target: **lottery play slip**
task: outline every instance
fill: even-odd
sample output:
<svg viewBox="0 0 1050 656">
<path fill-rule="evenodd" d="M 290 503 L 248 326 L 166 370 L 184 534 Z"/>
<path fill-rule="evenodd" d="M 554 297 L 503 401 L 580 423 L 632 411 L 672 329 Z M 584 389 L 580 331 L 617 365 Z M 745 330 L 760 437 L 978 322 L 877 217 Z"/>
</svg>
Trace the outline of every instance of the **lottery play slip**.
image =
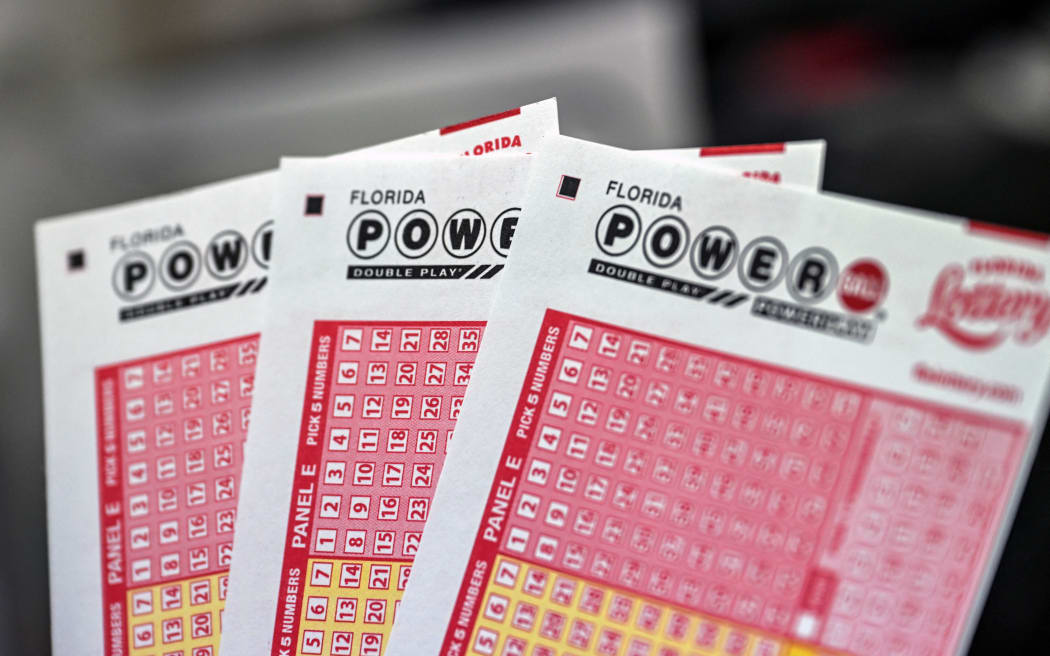
<svg viewBox="0 0 1050 656">
<path fill-rule="evenodd" d="M 1050 261 L 1047 240 L 832 196 L 801 193 L 555 136 L 536 157 L 513 252 L 503 275 L 424 538 L 387 653 L 498 656 L 712 656 L 939 656 L 964 652 L 1043 424 L 1050 348 L 1050 294 L 1045 277 Z"/>
<path fill-rule="evenodd" d="M 431 499 L 484 329 L 490 302 L 516 230 L 529 159 L 511 156 L 485 159 L 287 160 L 279 182 L 277 231 L 296 236 L 282 241 L 275 255 L 255 413 L 242 495 L 229 619 L 221 654 L 315 654 L 378 655 L 383 651 L 430 509 Z M 715 162 L 745 176 L 815 188 L 822 171 L 823 142 L 808 142 L 699 150 L 702 162 Z M 695 163 L 697 149 L 660 153 Z"/>
<path fill-rule="evenodd" d="M 53 650 L 62 654 L 208 656 L 217 654 L 239 487 L 242 444 L 247 428 L 273 229 L 270 205 L 275 172 L 255 175 L 156 199 L 39 223 L 36 230 L 43 348 Z M 523 152 L 536 146 L 543 135 L 557 132 L 556 104 L 551 100 L 383 145 L 382 150 L 484 154 L 494 150 Z"/>
</svg>

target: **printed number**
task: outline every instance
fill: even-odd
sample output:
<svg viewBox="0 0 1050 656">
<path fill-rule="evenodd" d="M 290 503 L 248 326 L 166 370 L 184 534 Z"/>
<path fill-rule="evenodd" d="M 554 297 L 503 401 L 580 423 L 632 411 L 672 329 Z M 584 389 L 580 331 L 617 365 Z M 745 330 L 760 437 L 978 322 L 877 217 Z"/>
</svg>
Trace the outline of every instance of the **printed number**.
<svg viewBox="0 0 1050 656">
<path fill-rule="evenodd" d="M 336 631 L 332 633 L 331 656 L 348 656 L 352 653 L 353 637 L 353 632 Z"/>
<path fill-rule="evenodd" d="M 386 383 L 388 368 L 388 364 L 385 362 L 371 362 L 368 366 L 366 381 L 367 385 L 385 385 Z"/>
<path fill-rule="evenodd" d="M 438 434 L 436 430 L 429 429 L 418 431 L 415 449 L 417 453 L 436 453 Z"/>
<path fill-rule="evenodd" d="M 432 463 L 414 463 L 411 482 L 411 487 L 431 487 L 433 483 L 434 467 Z"/>
<path fill-rule="evenodd" d="M 424 385 L 429 386 L 439 386 L 444 385 L 444 381 L 446 372 L 446 363 L 427 363 L 426 366 L 424 380 Z"/>
<path fill-rule="evenodd" d="M 597 349 L 598 354 L 608 358 L 614 358 L 618 355 L 622 340 L 619 336 L 609 332 L 606 332 L 601 335 Z"/>
<path fill-rule="evenodd" d="M 536 444 L 537 448 L 548 451 L 553 452 L 557 451 L 560 440 L 562 434 L 561 430 L 555 427 L 545 425 L 541 427 Z"/>
<path fill-rule="evenodd" d="M 383 397 L 379 395 L 365 395 L 363 398 L 362 418 L 374 419 L 382 417 L 383 403 Z"/>
<path fill-rule="evenodd" d="M 331 430 L 329 439 L 328 448 L 331 451 L 347 451 L 349 447 L 350 437 L 350 430 L 348 429 L 336 428 Z"/>
<path fill-rule="evenodd" d="M 371 497 L 367 496 L 350 496 L 350 505 L 348 519 L 366 520 L 368 517 L 370 506 Z"/>
<path fill-rule="evenodd" d="M 358 486 L 369 486 L 373 484 L 375 471 L 375 463 L 369 462 L 356 462 L 354 466 L 353 479 L 352 484 Z"/>
<path fill-rule="evenodd" d="M 318 655 L 322 653 L 324 632 L 315 630 L 304 630 L 301 648 L 302 654 Z"/>
<path fill-rule="evenodd" d="M 531 461 L 527 475 L 527 479 L 529 482 L 539 486 L 545 486 L 550 477 L 551 463 L 535 458 Z"/>
<path fill-rule="evenodd" d="M 377 452 L 379 443 L 380 433 L 379 429 L 361 428 L 358 434 L 358 443 L 357 450 L 360 452 Z"/>
<path fill-rule="evenodd" d="M 388 329 L 374 329 L 371 334 L 371 351 L 385 352 L 391 350 L 392 330 Z"/>
<path fill-rule="evenodd" d="M 315 537 L 315 550 L 319 552 L 328 553 L 333 553 L 335 550 L 337 531 L 334 529 L 328 529 L 318 528 Z"/>
<path fill-rule="evenodd" d="M 395 385 L 416 385 L 417 363 L 413 362 L 400 362 L 397 366 Z"/>
<path fill-rule="evenodd" d="M 402 556 L 414 556 L 418 551 L 422 533 L 417 531 L 418 532 L 408 532 L 404 533 L 404 537 L 402 549 Z"/>
<path fill-rule="evenodd" d="M 331 586 L 333 563 L 329 562 L 316 562 L 312 564 L 311 577 L 311 585 L 317 587 L 327 587 Z"/>
<path fill-rule="evenodd" d="M 507 611 L 509 604 L 509 599 L 501 595 L 494 593 L 490 593 L 485 606 L 484 613 L 484 617 L 494 620 L 498 622 L 502 622 L 506 616 Z"/>
<path fill-rule="evenodd" d="M 569 347 L 580 350 L 588 351 L 593 334 L 592 328 L 577 324 L 573 326 L 568 343 Z"/>
<path fill-rule="evenodd" d="M 478 629 L 477 635 L 474 642 L 473 650 L 486 656 L 493 654 L 499 639 L 499 634 L 492 630 L 483 627 Z"/>
<path fill-rule="evenodd" d="M 403 429 L 391 429 L 388 434 L 386 449 L 388 453 L 403 453 L 407 452 L 408 438 L 408 431 Z"/>
<path fill-rule="evenodd" d="M 154 607 L 152 593 L 150 590 L 143 590 L 132 594 L 132 615 L 139 615 L 152 614 Z"/>
<path fill-rule="evenodd" d="M 422 401 L 420 415 L 420 419 L 439 419 L 441 410 L 442 400 L 440 396 L 423 396 Z"/>
<path fill-rule="evenodd" d="M 350 328 L 343 331 L 341 347 L 343 351 L 360 351 L 362 344 L 362 329 L 358 328 Z"/>
<path fill-rule="evenodd" d="M 154 631 L 152 623 L 148 623 L 133 627 L 132 631 L 133 635 L 133 644 L 136 649 L 149 647 L 154 645 Z"/>
<path fill-rule="evenodd" d="M 210 636 L 212 635 L 212 616 L 210 612 L 206 612 L 191 616 L 191 636 L 195 639 Z"/>
<path fill-rule="evenodd" d="M 357 614 L 357 598 L 337 598 L 334 619 L 337 622 L 355 622 Z"/>
<path fill-rule="evenodd" d="M 347 361 L 339 363 L 337 380 L 339 384 L 344 384 L 351 385 L 356 384 L 359 364 L 355 361 Z"/>
<path fill-rule="evenodd" d="M 463 329 L 460 331 L 459 344 L 459 351 L 468 352 L 476 352 L 479 347 L 481 337 L 481 333 L 480 329 L 474 328 L 469 329 Z"/>
<path fill-rule="evenodd" d="M 360 656 L 379 656 L 382 652 L 382 634 L 374 633 L 362 633 L 362 643 L 360 651 Z"/>
<path fill-rule="evenodd" d="M 502 559 L 497 566 L 494 582 L 499 585 L 512 589 L 515 588 L 518 574 L 520 570 L 520 565 Z"/>
<path fill-rule="evenodd" d="M 469 382 L 473 369 L 473 362 L 467 362 L 465 363 L 456 363 L 453 384 L 455 386 L 466 386 Z"/>
<path fill-rule="evenodd" d="M 354 395 L 335 395 L 334 402 L 333 415 L 336 417 L 344 417 L 348 418 L 353 416 L 354 402 Z"/>
<path fill-rule="evenodd" d="M 166 644 L 183 640 L 183 625 L 182 618 L 171 618 L 163 621 L 161 626 L 162 632 L 162 642 Z"/>
<path fill-rule="evenodd" d="M 325 621 L 327 617 L 328 605 L 328 597 L 312 596 L 306 600 L 306 620 Z"/>
<path fill-rule="evenodd" d="M 342 485 L 345 479 L 346 463 L 341 461 L 328 461 L 325 465 L 324 484 L 329 485 Z M 358 465 L 363 464 L 358 462 Z M 356 476 L 356 468 L 355 473 Z"/>
<path fill-rule="evenodd" d="M 370 569 L 368 587 L 371 589 L 385 590 L 389 588 L 391 569 L 389 565 L 381 565 L 373 564 Z"/>
<path fill-rule="evenodd" d="M 403 329 L 401 333 L 399 350 L 403 352 L 418 352 L 420 348 L 421 334 L 421 329 Z"/>
<path fill-rule="evenodd" d="M 425 522 L 428 516 L 429 510 L 429 499 L 424 497 L 413 497 L 408 500 L 408 511 L 406 517 L 407 521 L 414 521 Z"/>
<path fill-rule="evenodd" d="M 326 518 L 339 518 L 342 498 L 340 495 L 322 495 L 320 501 L 319 517 Z"/>
<path fill-rule="evenodd" d="M 404 469 L 404 463 L 385 463 L 382 484 L 383 487 L 399 487 L 403 485 Z"/>
<path fill-rule="evenodd" d="M 428 348 L 429 352 L 447 352 L 449 349 L 450 331 L 446 329 L 435 329 L 431 331 Z"/>
<path fill-rule="evenodd" d="M 181 586 L 177 585 L 173 585 L 163 587 L 160 592 L 161 604 L 161 609 L 165 611 L 173 610 L 182 607 L 182 593 Z"/>
<path fill-rule="evenodd" d="M 399 514 L 400 500 L 398 497 L 380 497 L 379 502 L 379 508 L 377 518 L 382 521 L 393 521 L 397 520 Z"/>
<path fill-rule="evenodd" d="M 352 554 L 363 554 L 365 550 L 367 532 L 364 530 L 347 530 L 346 533 L 344 547 L 344 552 Z"/>
<path fill-rule="evenodd" d="M 552 392 L 551 399 L 548 410 L 549 414 L 554 416 L 563 418 L 567 417 L 572 400 L 572 396 L 561 392 Z"/>
<path fill-rule="evenodd" d="M 411 418 L 412 406 L 412 397 L 408 396 L 394 396 L 393 398 L 391 414 L 391 418 L 398 419 L 407 419 Z"/>
<path fill-rule="evenodd" d="M 361 572 L 362 568 L 360 564 L 354 563 L 342 563 L 340 571 L 339 587 L 344 588 L 356 588 L 360 587 L 361 579 Z"/>
<path fill-rule="evenodd" d="M 564 358 L 558 376 L 559 380 L 571 384 L 576 384 L 579 380 L 583 365 L 580 361 L 568 358 Z"/>
</svg>

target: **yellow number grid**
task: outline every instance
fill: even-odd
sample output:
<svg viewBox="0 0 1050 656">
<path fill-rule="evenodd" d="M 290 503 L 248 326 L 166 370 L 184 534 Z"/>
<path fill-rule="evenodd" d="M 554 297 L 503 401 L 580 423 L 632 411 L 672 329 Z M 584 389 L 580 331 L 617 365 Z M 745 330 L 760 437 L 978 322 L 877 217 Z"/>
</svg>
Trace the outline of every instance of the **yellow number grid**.
<svg viewBox="0 0 1050 656">
<path fill-rule="evenodd" d="M 295 647 L 297 656 L 318 653 L 317 651 L 303 652 L 303 637 L 305 631 L 318 631 L 323 633 L 323 644 L 319 653 L 327 656 L 331 654 L 358 656 L 378 653 L 363 649 L 363 634 L 378 634 L 382 636 L 382 646 L 384 651 L 393 625 L 395 611 L 404 591 L 399 588 L 399 582 L 405 580 L 411 566 L 411 562 L 333 559 L 329 558 L 309 559 L 306 575 L 307 582 L 304 588 L 300 626 Z M 359 565 L 359 583 L 355 586 L 340 586 L 340 572 L 343 565 Z M 312 577 L 316 564 L 331 564 L 331 575 L 328 585 L 315 585 Z M 352 652 L 342 651 L 332 640 L 335 632 L 352 633 Z M 386 588 L 370 587 L 374 568 L 390 569 Z M 311 609 L 311 600 L 324 599 L 324 619 L 308 619 Z M 340 600 L 353 600 L 357 603 L 351 619 L 346 611 L 339 620 Z M 369 602 L 382 602 L 382 622 L 375 622 L 375 616 L 369 616 Z"/>
<path fill-rule="evenodd" d="M 600 653 L 612 656 L 627 656 L 633 644 L 644 645 L 639 652 L 655 656 L 674 654 L 681 656 L 831 656 L 830 652 L 816 651 L 811 647 L 792 643 L 788 640 L 679 607 L 647 599 L 642 603 L 636 598 L 623 622 L 610 618 L 608 612 L 614 597 L 623 593 L 617 589 L 513 559 L 500 556 L 491 574 L 478 611 L 478 619 L 469 646 L 469 653 L 484 656 L 531 654 L 537 646 L 547 647 L 552 655 L 567 655 Z M 558 641 L 539 634 L 545 614 L 549 609 L 564 617 L 564 628 Z M 515 610 L 521 602 L 539 608 L 529 630 L 511 625 Z M 570 645 L 567 640 L 575 620 L 587 621 L 594 629 L 586 645 Z M 523 592 L 526 573 L 530 568 L 547 574 L 542 593 L 537 596 Z M 556 604 L 550 597 L 557 578 L 575 583 L 569 605 Z M 586 587 L 603 592 L 597 614 L 592 614 L 578 608 Z M 712 646 L 698 646 L 694 640 L 702 622 L 717 627 L 717 635 Z M 501 561 L 516 569 L 517 573 L 513 589 L 495 582 Z M 599 636 L 607 628 L 621 636 L 613 650 L 599 652 Z M 638 621 L 644 606 L 657 609 L 659 619 L 648 628 L 643 628 Z M 497 604 L 505 611 L 501 621 L 485 615 L 491 595 L 497 595 Z M 667 631 L 673 615 L 687 618 L 688 625 L 676 632 Z M 507 642 L 519 639 L 527 647 L 524 652 L 508 648 Z M 479 631 L 486 631 L 488 637 L 499 636 L 493 641 L 478 641 Z M 736 633 L 737 645 L 732 651 L 726 649 L 732 633 Z M 746 644 L 741 649 L 740 636 L 746 637 Z"/>
<path fill-rule="evenodd" d="M 147 656 L 180 653 L 188 655 L 196 653 L 218 654 L 227 573 L 219 573 L 211 575 L 129 589 L 127 595 L 128 644 L 130 656 Z"/>
</svg>

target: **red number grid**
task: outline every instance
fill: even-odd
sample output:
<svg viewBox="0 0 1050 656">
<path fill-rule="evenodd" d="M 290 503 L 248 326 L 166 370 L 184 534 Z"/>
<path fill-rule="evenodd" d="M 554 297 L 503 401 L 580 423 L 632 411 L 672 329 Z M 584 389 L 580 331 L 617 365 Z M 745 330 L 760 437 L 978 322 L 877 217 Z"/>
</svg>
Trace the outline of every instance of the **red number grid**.
<svg viewBox="0 0 1050 656">
<path fill-rule="evenodd" d="M 120 581 L 116 588 L 160 595 L 161 585 L 227 571 L 231 552 L 244 437 L 247 431 L 258 344 L 257 337 L 253 336 L 98 369 L 96 377 L 100 391 L 100 486 L 102 490 L 104 573 L 109 583 Z M 107 569 L 106 553 L 117 539 L 112 520 L 118 519 L 119 541 L 124 558 L 119 578 Z M 120 589 L 111 589 L 106 596 L 121 599 Z M 129 645 L 134 648 L 135 636 L 128 635 Z M 134 624 L 133 607 L 127 610 Z M 113 653 L 113 646 L 107 643 L 107 653 Z"/>
<path fill-rule="evenodd" d="M 326 439 L 320 463 L 319 487 L 311 547 L 313 556 L 342 556 L 386 559 L 413 558 L 429 511 L 430 503 L 482 334 L 483 324 L 462 326 L 400 325 L 355 325 L 344 328 L 335 354 Z"/>
<path fill-rule="evenodd" d="M 917 656 L 945 653 L 956 644 L 1019 463 L 1025 432 L 1020 426 L 789 371 L 550 311 L 541 335 L 556 321 L 564 326 L 498 551 L 549 575 L 566 574 L 628 594 L 627 598 L 664 604 L 752 632 L 865 655 L 889 652 Z"/>
<path fill-rule="evenodd" d="M 430 511 L 430 504 L 484 330 L 483 322 L 318 322 L 315 326 L 312 372 L 324 371 L 323 416 L 311 427 L 317 389 L 308 389 L 302 441 L 297 459 L 297 472 L 317 471 L 306 486 L 316 485 L 309 518 L 306 570 L 310 571 L 311 582 L 299 596 L 298 628 L 294 645 L 297 653 L 379 655 L 387 637 Z M 285 549 L 286 572 L 303 562 L 293 543 L 301 520 L 292 509 Z M 356 619 L 336 618 L 341 605 L 357 608 Z M 275 646 L 285 637 L 280 608 L 275 629 Z M 348 582 L 356 577 L 369 576 L 369 584 Z M 314 430 L 320 445 L 310 446 Z M 317 362 L 326 358 L 330 364 L 319 367 Z"/>
</svg>

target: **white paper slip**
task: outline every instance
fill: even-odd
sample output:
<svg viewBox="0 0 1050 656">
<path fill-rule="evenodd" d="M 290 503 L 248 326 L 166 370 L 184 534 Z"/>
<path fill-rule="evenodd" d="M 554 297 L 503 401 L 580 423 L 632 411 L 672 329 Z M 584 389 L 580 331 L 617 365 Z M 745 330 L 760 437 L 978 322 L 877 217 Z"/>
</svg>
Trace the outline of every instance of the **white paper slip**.
<svg viewBox="0 0 1050 656">
<path fill-rule="evenodd" d="M 1050 258 L 1046 237 L 1000 232 L 960 220 L 932 220 L 907 210 L 765 185 L 556 136 L 535 160 L 513 253 L 504 272 L 404 603 L 387 654 L 497 655 L 610 654 L 940 655 L 964 652 L 1043 426 L 1050 353 L 1050 298 L 1045 277 Z"/>
<path fill-rule="evenodd" d="M 108 656 L 173 653 L 198 656 L 217 653 L 239 482 L 242 442 L 246 432 L 272 235 L 271 192 L 276 173 L 258 174 L 181 193 L 37 223 L 36 232 L 43 351 L 52 637 L 54 653 L 104 653 Z M 556 103 L 551 100 L 382 145 L 371 150 L 461 153 L 522 152 L 536 148 L 542 136 L 557 132 Z"/>
<path fill-rule="evenodd" d="M 531 157 L 522 155 L 485 158 L 357 158 L 338 161 L 285 159 L 279 178 L 276 207 L 277 232 L 296 236 L 282 241 L 274 253 L 274 276 L 265 318 L 263 346 L 239 519 L 229 618 L 221 649 L 223 655 L 277 653 L 381 653 L 410 571 L 451 434 L 481 340 L 489 307 L 517 223 Z"/>
<path fill-rule="evenodd" d="M 483 330 L 491 297 L 517 227 L 526 162 L 493 158 L 474 162 L 410 158 L 396 160 L 290 160 L 280 173 L 277 231 L 289 235 L 277 250 L 256 396 L 259 400 L 251 435 L 238 518 L 237 562 L 232 571 L 231 602 L 222 649 L 224 655 L 271 653 L 382 653 L 429 510 L 429 503 Z M 815 184 L 811 169 L 820 167 L 823 147 L 807 149 L 808 167 L 802 167 L 781 148 L 758 147 L 760 160 L 730 160 L 745 175 L 760 166 L 798 184 Z M 661 157 L 695 160 L 698 149 L 662 152 Z"/>
</svg>

